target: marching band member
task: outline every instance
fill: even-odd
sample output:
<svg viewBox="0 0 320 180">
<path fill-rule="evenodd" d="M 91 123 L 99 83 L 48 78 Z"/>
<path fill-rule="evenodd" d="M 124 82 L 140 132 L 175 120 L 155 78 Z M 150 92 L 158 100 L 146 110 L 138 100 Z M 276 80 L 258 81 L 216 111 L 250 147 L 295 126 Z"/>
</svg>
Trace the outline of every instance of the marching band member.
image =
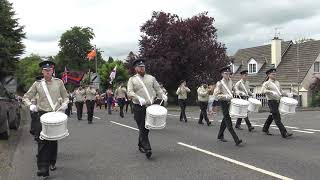
<svg viewBox="0 0 320 180">
<path fill-rule="evenodd" d="M 199 119 L 198 124 L 203 124 L 202 120 L 205 119 L 205 122 L 206 120 L 208 126 L 212 125 L 208 118 L 207 113 L 207 109 L 209 97 L 209 91 L 208 86 L 206 82 L 202 82 L 200 87 L 197 89 L 199 105 L 200 105 L 200 115 Z"/>
<path fill-rule="evenodd" d="M 224 132 L 227 127 L 232 136 L 237 146 L 238 145 L 243 142 L 241 141 L 243 140 L 239 139 L 233 128 L 231 118 L 229 114 L 229 107 L 231 102 L 230 102 L 233 97 L 232 90 L 232 81 L 230 77 L 230 69 L 229 67 L 225 67 L 220 70 L 220 72 L 223 78 L 218 82 L 214 91 L 214 95 L 217 97 L 220 102 L 223 114 L 223 119 L 221 123 L 220 128 L 218 135 L 218 139 L 223 142 L 227 142 L 228 141 L 224 139 Z"/>
<path fill-rule="evenodd" d="M 118 104 L 120 108 L 120 117 L 122 117 L 123 119 L 124 115 L 124 106 L 126 102 L 126 95 L 127 91 L 123 84 L 123 82 L 121 82 L 119 87 L 116 89 L 115 94 L 115 95 L 117 99 Z"/>
<path fill-rule="evenodd" d="M 35 81 L 34 83 L 28 91 L 23 97 L 23 102 L 29 107 L 32 112 L 38 111 L 39 115 L 38 117 L 48 112 L 59 110 L 63 111 L 67 108 L 69 99 L 66 89 L 63 83 L 60 79 L 52 77 L 54 69 L 54 63 L 50 61 L 44 61 L 38 64 L 42 69 L 42 71 L 44 78 L 40 80 Z M 58 146 L 58 142 L 54 141 L 42 140 L 39 138 L 37 139 L 38 145 L 38 149 L 37 162 L 38 170 L 37 175 L 45 177 L 49 176 L 49 169 L 52 171 L 56 170 L 56 165 Z M 39 137 L 41 132 L 42 128 L 41 124 L 38 124 L 37 129 L 35 129 L 36 136 Z M 35 98 L 37 95 L 37 105 L 31 104 L 31 99 Z M 59 103 L 62 98 L 63 103 Z M 39 119 L 36 123 L 40 123 Z"/>
<path fill-rule="evenodd" d="M 75 99 L 75 104 L 77 111 L 77 118 L 78 120 L 82 120 L 83 108 L 84 101 L 85 97 L 85 89 L 83 89 L 80 85 L 80 87 L 76 89 L 74 93 Z"/>
<path fill-rule="evenodd" d="M 276 69 L 272 68 L 265 72 L 268 76 L 268 80 L 262 84 L 262 93 L 266 94 L 267 99 L 268 101 L 268 105 L 271 113 L 268 117 L 263 127 L 262 131 L 268 135 L 272 135 L 269 131 L 269 127 L 274 119 L 275 123 L 279 129 L 283 138 L 285 138 L 289 137 L 293 135 L 292 133 L 288 133 L 281 121 L 281 117 L 279 111 L 279 105 L 281 97 L 282 96 L 288 96 L 288 94 L 281 90 L 280 84 L 276 79 Z"/>
<path fill-rule="evenodd" d="M 158 99 L 162 99 L 167 102 L 167 97 L 162 91 L 155 77 L 145 73 L 145 65 L 143 59 L 138 59 L 133 62 L 136 74 L 129 79 L 128 84 L 128 98 L 132 98 L 133 104 L 134 118 L 137 124 L 139 130 L 139 134 L 138 147 L 140 152 L 145 153 L 148 159 L 151 157 L 152 153 L 150 144 L 148 136 L 149 130 L 145 128 L 146 107 L 153 103 L 153 98 L 157 97 Z"/>
<path fill-rule="evenodd" d="M 96 90 L 92 83 L 91 82 L 88 88 L 87 88 L 85 92 L 86 96 L 87 115 L 88 123 L 88 124 L 92 124 L 93 116 L 94 112 L 95 100 Z"/>
<path fill-rule="evenodd" d="M 185 113 L 187 97 L 187 94 L 190 93 L 190 89 L 186 86 L 186 82 L 187 81 L 183 80 L 178 88 L 176 92 L 176 93 L 178 96 L 178 103 L 181 109 L 180 117 L 180 121 L 181 121 L 185 120 L 183 121 L 187 122 L 187 118 Z"/>
<path fill-rule="evenodd" d="M 253 95 L 249 88 L 249 83 L 247 80 L 248 71 L 246 70 L 240 72 L 241 76 L 241 79 L 236 83 L 234 87 L 236 95 L 241 97 L 241 99 L 245 99 L 247 100 L 249 96 L 253 96 Z M 254 128 L 251 124 L 249 120 L 248 115 L 245 119 L 244 117 L 246 123 L 248 127 L 249 132 L 251 132 Z M 235 127 L 237 129 L 242 130 L 241 126 L 242 118 L 238 118 Z"/>
</svg>

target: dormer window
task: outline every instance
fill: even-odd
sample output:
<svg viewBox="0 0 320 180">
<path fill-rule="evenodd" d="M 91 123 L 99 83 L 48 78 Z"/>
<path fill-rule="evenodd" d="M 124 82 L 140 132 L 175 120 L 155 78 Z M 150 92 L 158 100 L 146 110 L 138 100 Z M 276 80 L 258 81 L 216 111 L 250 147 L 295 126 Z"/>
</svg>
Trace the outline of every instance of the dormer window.
<svg viewBox="0 0 320 180">
<path fill-rule="evenodd" d="M 315 73 L 319 73 L 320 71 L 320 62 L 315 62 L 314 65 L 314 71 Z"/>
<path fill-rule="evenodd" d="M 248 72 L 249 74 L 253 74 L 257 73 L 257 63 L 253 58 L 251 59 L 250 60 L 248 64 Z"/>
</svg>

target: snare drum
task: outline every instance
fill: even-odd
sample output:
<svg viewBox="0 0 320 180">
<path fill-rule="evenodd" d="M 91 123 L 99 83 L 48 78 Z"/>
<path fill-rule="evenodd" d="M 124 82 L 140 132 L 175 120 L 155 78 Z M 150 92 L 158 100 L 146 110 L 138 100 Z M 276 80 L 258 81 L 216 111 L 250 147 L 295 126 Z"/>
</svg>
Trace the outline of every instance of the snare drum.
<svg viewBox="0 0 320 180">
<path fill-rule="evenodd" d="M 235 98 L 231 100 L 231 103 L 229 113 L 231 118 L 243 118 L 247 117 L 247 115 L 249 103 L 248 101 L 241 99 Z"/>
<path fill-rule="evenodd" d="M 148 107 L 147 107 L 146 111 L 145 128 L 148 129 L 162 129 L 166 126 L 166 122 L 167 110 L 166 108 L 157 104 L 155 104 Z"/>
<path fill-rule="evenodd" d="M 249 98 L 248 100 L 249 102 L 248 111 L 253 112 L 258 112 L 260 108 L 262 105 L 262 103 L 258 100 L 253 98 Z"/>
<path fill-rule="evenodd" d="M 279 110 L 280 114 L 286 115 L 287 114 L 294 114 L 295 112 L 296 107 L 298 103 L 298 101 L 292 98 L 286 97 L 282 97 L 280 100 Z"/>
<path fill-rule="evenodd" d="M 66 114 L 61 112 L 49 112 L 44 114 L 40 117 L 40 121 L 42 125 L 42 130 L 40 134 L 40 139 L 50 140 L 53 141 L 62 139 L 68 136 L 69 135 L 67 127 L 67 120 L 68 118 Z"/>
</svg>

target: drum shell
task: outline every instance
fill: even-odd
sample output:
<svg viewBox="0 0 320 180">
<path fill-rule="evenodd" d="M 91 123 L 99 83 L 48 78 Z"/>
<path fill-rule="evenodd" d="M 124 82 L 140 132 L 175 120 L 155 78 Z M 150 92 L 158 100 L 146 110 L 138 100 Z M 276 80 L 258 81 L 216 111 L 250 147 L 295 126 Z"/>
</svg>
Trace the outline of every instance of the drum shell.
<svg viewBox="0 0 320 180">
<path fill-rule="evenodd" d="M 69 135 L 67 127 L 67 122 L 68 116 L 63 113 L 59 115 L 63 117 L 63 119 L 54 122 L 50 122 L 50 121 L 45 119 L 45 116 L 41 116 L 40 119 L 40 121 L 42 125 L 42 130 L 40 134 L 40 138 L 43 139 L 51 141 L 59 140 L 64 138 L 68 136 Z M 58 112 L 49 112 L 53 115 Z M 48 116 L 47 114 L 46 116 Z"/>
<path fill-rule="evenodd" d="M 299 102 L 292 98 L 290 98 L 284 97 L 280 99 L 279 110 L 280 114 L 286 115 L 287 114 L 293 114 L 297 112 L 295 110 L 298 103 Z M 289 102 L 286 100 L 290 99 L 292 100 L 289 100 L 293 102 Z"/>
<path fill-rule="evenodd" d="M 231 118 L 243 118 L 247 117 L 248 108 L 249 104 L 249 102 L 244 100 L 238 99 L 233 99 L 231 102 L 229 112 Z M 243 104 L 237 103 L 237 101 L 240 101 L 241 100 Z M 247 103 L 244 103 L 245 102 Z"/>
<path fill-rule="evenodd" d="M 145 128 L 148 129 L 163 129 L 166 125 L 167 109 L 165 107 L 155 104 L 156 105 L 152 105 L 147 108 L 146 111 Z M 159 114 L 155 114 L 151 111 L 161 108 L 163 113 Z"/>
<path fill-rule="evenodd" d="M 260 101 L 259 102 L 258 104 L 255 100 L 257 99 L 249 98 L 248 101 L 249 102 L 248 111 L 253 112 L 259 112 L 259 110 L 262 105 Z"/>
</svg>

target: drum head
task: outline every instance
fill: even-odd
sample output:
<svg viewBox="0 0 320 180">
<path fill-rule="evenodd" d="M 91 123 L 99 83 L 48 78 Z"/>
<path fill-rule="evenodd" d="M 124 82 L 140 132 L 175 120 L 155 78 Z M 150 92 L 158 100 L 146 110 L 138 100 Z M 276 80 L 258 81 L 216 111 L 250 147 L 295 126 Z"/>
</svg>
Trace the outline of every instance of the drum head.
<svg viewBox="0 0 320 180">
<path fill-rule="evenodd" d="M 261 104 L 261 101 L 258 100 L 253 98 L 249 98 L 248 101 L 254 104 Z"/>
<path fill-rule="evenodd" d="M 249 102 L 245 100 L 237 98 L 233 98 L 231 101 L 232 104 L 245 105 L 249 105 Z"/>
<path fill-rule="evenodd" d="M 146 112 L 147 110 L 147 113 L 157 116 L 166 115 L 167 113 L 167 109 L 164 107 L 157 104 L 153 104 L 155 105 L 152 105 L 148 107 L 147 106 Z"/>
<path fill-rule="evenodd" d="M 298 101 L 292 98 L 286 97 L 282 97 L 280 101 L 284 103 L 285 104 L 290 104 L 297 105 L 298 103 Z"/>
<path fill-rule="evenodd" d="M 59 123 L 64 121 L 68 119 L 66 118 L 68 118 L 66 114 L 61 112 L 50 112 L 43 114 L 40 118 L 41 122 L 50 123 Z"/>
</svg>

